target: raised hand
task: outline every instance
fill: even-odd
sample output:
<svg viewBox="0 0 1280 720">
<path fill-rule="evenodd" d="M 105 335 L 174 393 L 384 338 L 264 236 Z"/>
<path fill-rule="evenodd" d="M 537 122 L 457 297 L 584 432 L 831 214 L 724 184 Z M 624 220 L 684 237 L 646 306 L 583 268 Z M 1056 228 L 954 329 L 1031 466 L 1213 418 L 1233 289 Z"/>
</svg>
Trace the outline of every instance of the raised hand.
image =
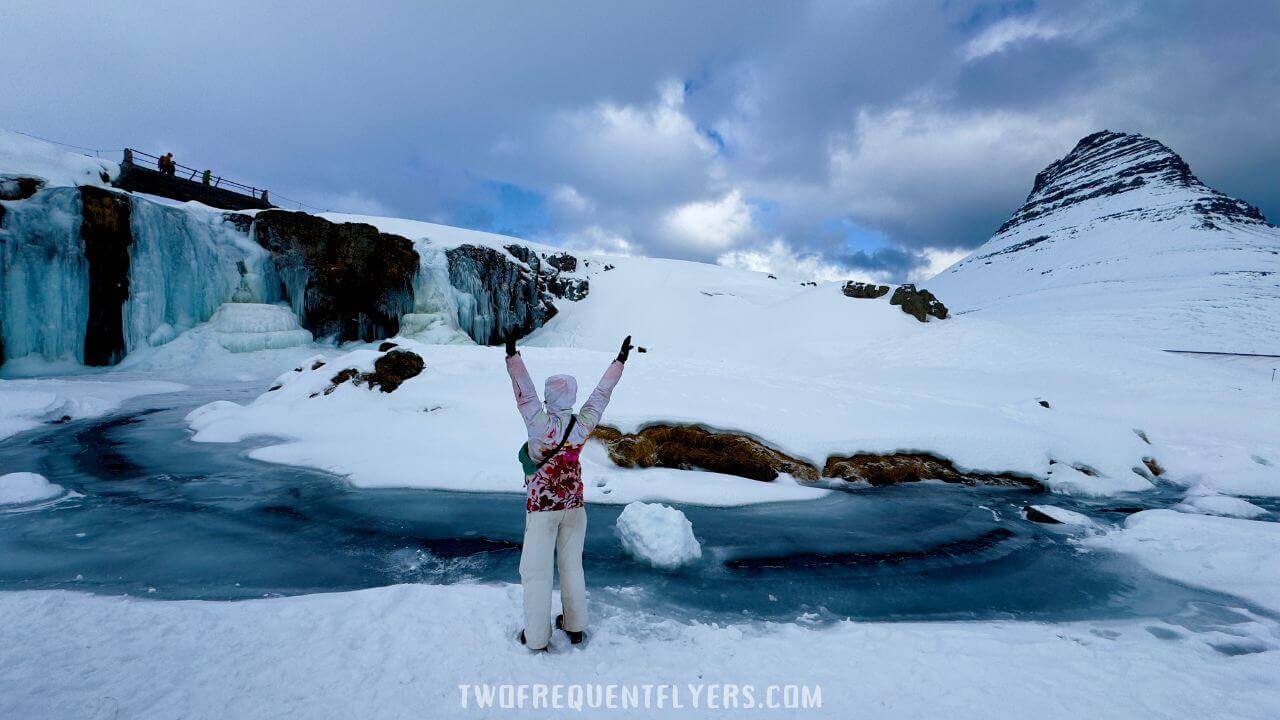
<svg viewBox="0 0 1280 720">
<path fill-rule="evenodd" d="M 624 363 L 627 361 L 630 352 L 633 347 L 631 343 L 631 337 L 629 334 L 623 342 L 616 361 Z"/>
<path fill-rule="evenodd" d="M 511 336 L 506 339 L 505 345 L 507 358 L 513 356 L 517 353 L 516 340 L 514 336 Z"/>
</svg>

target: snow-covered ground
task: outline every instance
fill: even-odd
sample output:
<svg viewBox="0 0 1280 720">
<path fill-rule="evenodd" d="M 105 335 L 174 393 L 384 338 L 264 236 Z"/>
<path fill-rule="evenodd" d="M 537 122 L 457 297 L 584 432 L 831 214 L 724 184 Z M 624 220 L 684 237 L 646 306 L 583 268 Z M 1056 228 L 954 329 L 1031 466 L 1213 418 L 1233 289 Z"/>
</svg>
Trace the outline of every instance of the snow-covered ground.
<svg viewBox="0 0 1280 720">
<path fill-rule="evenodd" d="M 588 643 L 574 648 L 558 632 L 549 655 L 530 655 L 514 641 L 520 600 L 518 586 L 409 586 L 242 602 L 162 602 L 58 592 L 0 593 L 0 716 L 18 718 L 95 717 L 276 718 L 621 717 L 761 717 L 996 718 L 1273 718 L 1280 714 L 1280 655 L 1275 623 L 1242 611 L 1232 641 L 1273 649 L 1230 656 L 1212 648 L 1228 638 L 1163 623 L 1123 621 L 1050 624 L 1015 622 L 925 623 L 748 624 L 725 626 L 681 622 L 596 606 Z M 646 707 L 623 709 L 533 707 L 531 687 L 522 711 L 478 707 L 473 688 L 464 707 L 461 686 L 576 684 L 585 704 L 586 685 L 614 685 L 618 704 L 623 686 L 675 685 L 681 709 Z M 746 708 L 744 686 L 757 703 L 781 699 L 791 684 L 820 689 L 821 708 Z M 739 705 L 724 710 L 726 685 L 736 686 Z M 708 691 L 719 695 L 720 710 L 707 707 Z"/>
</svg>

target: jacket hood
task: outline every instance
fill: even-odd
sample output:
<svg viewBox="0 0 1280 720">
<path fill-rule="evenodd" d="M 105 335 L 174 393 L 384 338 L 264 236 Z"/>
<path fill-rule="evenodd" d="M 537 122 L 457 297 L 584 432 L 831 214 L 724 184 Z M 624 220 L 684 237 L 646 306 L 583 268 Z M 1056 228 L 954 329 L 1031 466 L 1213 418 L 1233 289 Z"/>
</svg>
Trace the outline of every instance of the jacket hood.
<svg viewBox="0 0 1280 720">
<path fill-rule="evenodd" d="M 568 375 L 554 375 L 547 378 L 544 387 L 544 400 L 548 413 L 557 414 L 572 410 L 576 402 L 577 384 L 575 377 Z"/>
</svg>

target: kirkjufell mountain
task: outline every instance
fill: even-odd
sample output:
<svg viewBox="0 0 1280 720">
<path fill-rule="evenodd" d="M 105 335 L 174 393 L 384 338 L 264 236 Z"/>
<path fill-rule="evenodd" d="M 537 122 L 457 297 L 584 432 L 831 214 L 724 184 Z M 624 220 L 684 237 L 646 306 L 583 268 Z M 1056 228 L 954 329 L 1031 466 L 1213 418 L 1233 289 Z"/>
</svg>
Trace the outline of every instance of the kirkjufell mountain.
<svg viewBox="0 0 1280 720">
<path fill-rule="evenodd" d="M 1120 334 L 1165 348 L 1244 352 L 1275 352 L 1280 346 L 1280 233 L 1255 206 L 1206 186 L 1177 153 L 1158 141 L 1138 134 L 1103 131 L 1082 138 L 1072 151 L 1040 172 L 1026 201 L 988 241 L 928 284 L 956 312 L 1035 313 L 1047 322 L 1079 331 L 1083 339 L 1094 333 Z"/>
</svg>

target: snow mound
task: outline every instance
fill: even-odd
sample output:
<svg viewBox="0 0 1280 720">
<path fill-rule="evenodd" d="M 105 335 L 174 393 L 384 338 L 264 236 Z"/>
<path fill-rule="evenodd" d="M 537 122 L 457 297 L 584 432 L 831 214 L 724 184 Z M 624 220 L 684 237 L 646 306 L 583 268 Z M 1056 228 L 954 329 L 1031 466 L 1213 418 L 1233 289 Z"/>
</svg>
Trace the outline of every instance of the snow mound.
<svg viewBox="0 0 1280 720">
<path fill-rule="evenodd" d="M 1191 488 L 1182 502 L 1172 508 L 1181 512 L 1248 519 L 1253 519 L 1268 513 L 1265 509 L 1243 499 L 1221 494 L 1210 488 L 1200 485 Z"/>
<path fill-rule="evenodd" d="M 681 511 L 664 504 L 634 502 L 627 505 L 619 516 L 616 527 L 625 550 L 636 558 L 661 569 L 672 570 L 699 560 L 702 555 L 701 547 L 693 533 L 692 524 Z"/>
<path fill-rule="evenodd" d="M 1123 529 L 1087 540 L 1087 544 L 1130 555 L 1152 572 L 1175 581 L 1236 595 L 1271 610 L 1280 610 L 1280 523 L 1236 519 L 1183 513 L 1170 510 L 1148 510 L 1128 516 Z"/>
<path fill-rule="evenodd" d="M 221 346 L 234 353 L 281 349 L 306 345 L 312 343 L 314 339 L 311 333 L 300 326 L 294 313 L 289 307 L 255 303 L 227 303 L 218 308 L 210 322 Z"/>
<path fill-rule="evenodd" d="M 67 151 L 53 144 L 8 131 L 0 130 L 0 173 L 19 173 L 45 180 L 48 186 L 106 185 L 102 175 L 112 178 L 118 176 L 119 168 L 117 163 Z"/>
<path fill-rule="evenodd" d="M 11 505 L 32 503 L 50 499 L 61 495 L 66 491 L 63 487 L 49 482 L 44 476 L 29 472 L 17 472 L 0 476 L 0 505 Z"/>
</svg>

